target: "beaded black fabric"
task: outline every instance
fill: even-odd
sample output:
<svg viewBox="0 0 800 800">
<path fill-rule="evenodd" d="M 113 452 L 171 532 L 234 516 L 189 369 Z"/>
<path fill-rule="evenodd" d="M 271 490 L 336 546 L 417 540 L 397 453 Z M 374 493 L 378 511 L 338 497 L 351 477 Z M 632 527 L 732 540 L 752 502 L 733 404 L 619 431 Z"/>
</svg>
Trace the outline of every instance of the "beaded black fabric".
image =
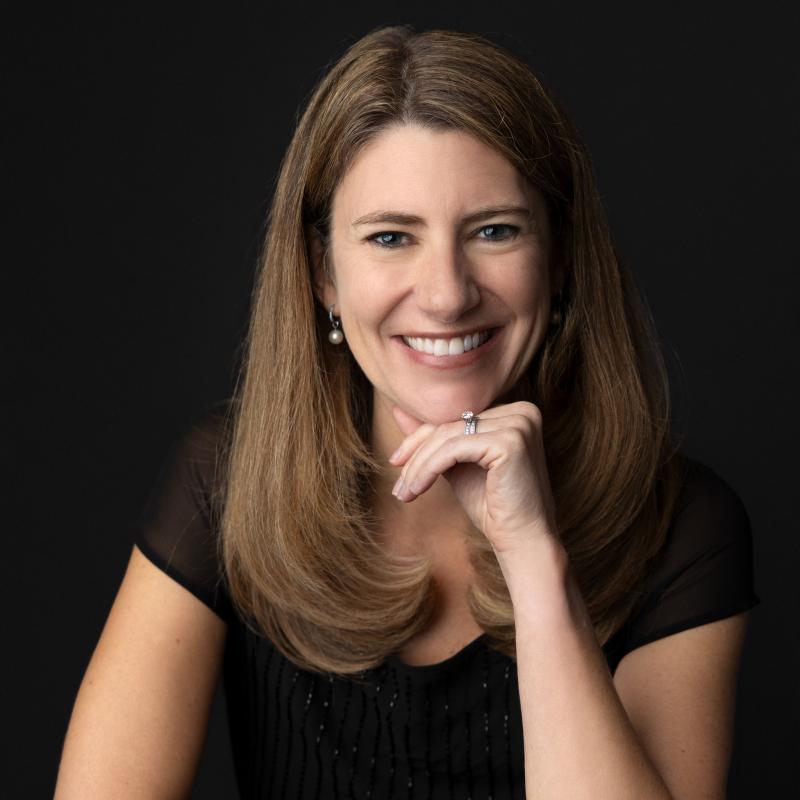
<svg viewBox="0 0 800 800">
<path fill-rule="evenodd" d="M 409 666 L 393 656 L 358 679 L 316 674 L 296 668 L 265 638 L 254 635 L 232 610 L 212 547 L 217 525 L 208 499 L 224 407 L 218 403 L 175 440 L 135 529 L 134 542 L 148 558 L 229 624 L 223 671 L 231 743 L 241 798 L 326 798 L 349 800 L 376 798 L 504 800 L 524 797 L 523 733 L 515 662 L 490 647 L 484 634 L 447 660 L 428 666 Z M 642 609 L 603 647 L 612 675 L 624 654 L 653 640 L 749 609 L 761 602 L 754 590 L 751 523 L 736 492 L 709 467 L 685 456 L 688 468 L 686 486 L 664 550 L 649 577 Z"/>
<path fill-rule="evenodd" d="M 319 675 L 295 668 L 267 640 L 253 636 L 240 625 L 226 652 L 225 681 L 232 740 L 246 745 L 237 749 L 236 766 L 242 797 L 377 798 L 524 797 L 524 785 L 521 716 L 513 661 L 487 646 L 483 635 L 446 661 L 431 666 L 411 667 L 393 657 L 358 681 L 331 675 Z"/>
</svg>

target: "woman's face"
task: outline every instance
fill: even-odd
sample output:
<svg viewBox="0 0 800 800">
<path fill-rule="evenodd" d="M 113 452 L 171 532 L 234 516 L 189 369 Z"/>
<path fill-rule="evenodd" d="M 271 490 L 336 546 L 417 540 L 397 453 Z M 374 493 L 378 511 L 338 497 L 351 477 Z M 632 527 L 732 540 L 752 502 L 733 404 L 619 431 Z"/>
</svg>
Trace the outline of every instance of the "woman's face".
<svg viewBox="0 0 800 800">
<path fill-rule="evenodd" d="M 515 385 L 541 344 L 548 325 L 551 294 L 550 275 L 551 235 L 545 200 L 503 156 L 463 131 L 434 131 L 414 125 L 402 125 L 383 131 L 361 150 L 335 192 L 332 208 L 329 262 L 333 273 L 333 284 L 321 277 L 318 246 L 313 243 L 319 298 L 340 317 L 345 342 L 375 389 L 376 413 L 387 417 L 393 402 L 420 419 L 438 424 L 457 419 L 464 410 L 482 411 Z"/>
</svg>

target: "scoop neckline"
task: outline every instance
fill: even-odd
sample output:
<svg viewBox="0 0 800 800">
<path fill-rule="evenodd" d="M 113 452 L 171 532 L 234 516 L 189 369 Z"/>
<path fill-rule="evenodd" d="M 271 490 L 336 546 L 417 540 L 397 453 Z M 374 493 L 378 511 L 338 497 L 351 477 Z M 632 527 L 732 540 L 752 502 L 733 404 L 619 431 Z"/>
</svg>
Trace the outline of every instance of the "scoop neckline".
<svg viewBox="0 0 800 800">
<path fill-rule="evenodd" d="M 387 657 L 387 661 L 399 669 L 412 674 L 425 675 L 444 670 L 465 659 L 477 649 L 488 637 L 487 633 L 483 632 L 451 656 L 442 661 L 430 664 L 418 665 L 411 665 L 404 662 L 394 653 Z"/>
</svg>

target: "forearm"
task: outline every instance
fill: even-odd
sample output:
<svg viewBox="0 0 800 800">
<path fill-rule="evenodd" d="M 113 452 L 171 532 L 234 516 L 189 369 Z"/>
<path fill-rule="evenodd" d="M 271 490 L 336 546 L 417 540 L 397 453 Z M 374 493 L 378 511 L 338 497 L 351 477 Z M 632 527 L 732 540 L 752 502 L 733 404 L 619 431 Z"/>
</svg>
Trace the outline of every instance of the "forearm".
<svg viewBox="0 0 800 800">
<path fill-rule="evenodd" d="M 670 800 L 670 792 L 645 753 L 617 693 L 602 650 L 596 638 L 581 594 L 568 566 L 567 554 L 556 539 L 542 535 L 532 538 L 531 551 L 500 563 L 509 586 L 515 614 L 518 681 L 523 725 L 526 793 L 530 800 L 589 798 L 596 800 Z"/>
</svg>

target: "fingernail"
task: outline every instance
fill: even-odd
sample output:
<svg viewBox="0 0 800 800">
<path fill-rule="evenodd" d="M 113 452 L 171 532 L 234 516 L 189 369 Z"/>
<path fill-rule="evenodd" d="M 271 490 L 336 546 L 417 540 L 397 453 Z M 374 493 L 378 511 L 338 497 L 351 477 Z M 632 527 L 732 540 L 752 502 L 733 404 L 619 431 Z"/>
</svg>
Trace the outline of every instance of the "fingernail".
<svg viewBox="0 0 800 800">
<path fill-rule="evenodd" d="M 402 449 L 402 446 L 395 450 L 394 452 L 389 458 L 390 462 L 394 461 L 399 455 Z"/>
<path fill-rule="evenodd" d="M 392 491 L 393 496 L 399 497 L 405 487 L 405 485 L 402 477 L 400 477 L 395 484 Z"/>
</svg>

